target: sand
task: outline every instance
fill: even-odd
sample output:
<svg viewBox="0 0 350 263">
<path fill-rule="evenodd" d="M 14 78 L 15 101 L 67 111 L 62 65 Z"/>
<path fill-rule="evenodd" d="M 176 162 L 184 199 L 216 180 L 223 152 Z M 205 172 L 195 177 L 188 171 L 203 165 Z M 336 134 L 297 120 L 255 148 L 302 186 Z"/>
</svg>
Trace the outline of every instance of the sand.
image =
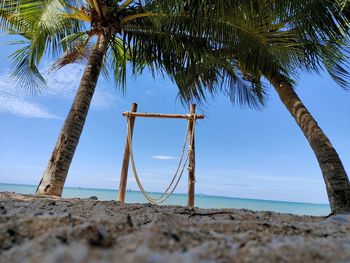
<svg viewBox="0 0 350 263">
<path fill-rule="evenodd" d="M 66 199 L 34 196 L 3 192 L 0 196 L 0 262 L 73 262 L 149 262 L 350 262 L 350 215 L 341 215 L 328 217 L 300 216 L 270 212 L 257 212 L 241 209 L 189 209 L 177 206 L 158 206 L 146 204 L 132 204 L 122 205 L 113 201 L 101 201 L 89 199 Z"/>
</svg>

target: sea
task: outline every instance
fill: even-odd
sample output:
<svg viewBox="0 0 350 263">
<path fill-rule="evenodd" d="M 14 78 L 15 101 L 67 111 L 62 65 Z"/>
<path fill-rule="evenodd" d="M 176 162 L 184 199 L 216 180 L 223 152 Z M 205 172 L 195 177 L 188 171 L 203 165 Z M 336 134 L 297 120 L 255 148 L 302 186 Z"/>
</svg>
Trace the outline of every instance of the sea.
<svg viewBox="0 0 350 263">
<path fill-rule="evenodd" d="M 227 208 L 246 209 L 258 211 L 272 211 L 276 212 L 303 215 L 325 216 L 331 213 L 329 204 L 318 204 L 280 201 L 262 200 L 239 198 L 205 195 L 201 194 L 195 196 L 195 206 L 201 208 Z M 62 196 L 66 198 L 89 198 L 92 196 L 96 196 L 100 200 L 116 200 L 118 190 L 104 189 L 76 188 L 70 187 L 65 187 Z M 9 184 L 0 183 L 0 192 L 14 192 L 24 194 L 34 194 L 37 187 L 33 185 Z M 141 192 L 128 190 L 126 193 L 126 203 L 147 203 L 147 201 Z M 187 201 L 187 194 L 174 194 L 162 205 L 176 205 L 185 206 Z M 156 197 L 160 195 L 159 193 L 150 193 L 151 197 Z"/>
</svg>

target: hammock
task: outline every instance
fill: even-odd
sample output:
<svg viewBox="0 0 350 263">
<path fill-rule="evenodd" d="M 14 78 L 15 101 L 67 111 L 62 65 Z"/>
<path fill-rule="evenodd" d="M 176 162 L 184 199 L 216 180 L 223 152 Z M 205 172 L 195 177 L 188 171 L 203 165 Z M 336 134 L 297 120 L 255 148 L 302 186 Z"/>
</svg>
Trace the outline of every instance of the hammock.
<svg viewBox="0 0 350 263">
<path fill-rule="evenodd" d="M 194 136 L 194 127 L 195 127 L 194 123 L 196 119 L 196 114 L 187 114 L 189 120 L 193 121 L 193 127 L 190 135 L 189 133 L 189 127 L 191 122 L 189 121 L 188 122 L 186 130 L 184 142 L 182 148 L 181 156 L 180 156 L 178 165 L 175 173 L 169 185 L 163 193 L 159 197 L 155 198 L 151 197 L 146 191 L 142 184 L 137 172 L 134 157 L 132 145 L 131 128 L 131 114 L 127 114 L 127 126 L 128 132 L 127 141 L 129 148 L 132 167 L 133 173 L 138 186 L 145 197 L 149 203 L 156 204 L 161 204 L 167 200 L 173 193 L 177 187 L 185 169 L 186 164 L 187 164 L 189 159 L 193 152 L 191 148 Z M 188 149 L 185 159 L 184 157 L 186 145 L 188 140 L 192 140 L 188 144 Z M 188 167 L 189 171 L 192 167 Z"/>
</svg>

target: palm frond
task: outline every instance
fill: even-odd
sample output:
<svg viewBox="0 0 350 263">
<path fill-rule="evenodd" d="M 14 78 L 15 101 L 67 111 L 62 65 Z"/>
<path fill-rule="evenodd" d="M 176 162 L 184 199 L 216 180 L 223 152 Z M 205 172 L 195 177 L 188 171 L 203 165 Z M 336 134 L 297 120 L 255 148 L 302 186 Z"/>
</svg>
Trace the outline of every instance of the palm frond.
<svg viewBox="0 0 350 263">
<path fill-rule="evenodd" d="M 119 88 L 125 93 L 126 83 L 127 69 L 128 63 L 132 62 L 131 61 L 130 48 L 132 47 L 128 47 L 123 40 L 123 39 L 116 37 L 114 37 L 111 44 L 107 55 L 107 59 L 109 60 L 109 68 L 111 69 L 111 73 L 118 88 Z"/>
<path fill-rule="evenodd" d="M 20 49 L 18 54 L 11 57 L 14 61 L 14 65 L 19 66 L 14 71 L 13 76 L 22 82 L 24 86 L 28 87 L 31 91 L 35 88 L 43 88 L 43 79 L 37 67 L 45 54 L 53 56 L 58 56 L 63 53 L 67 44 L 61 41 L 68 35 L 71 35 L 80 31 L 81 27 L 80 23 L 67 18 L 62 15 L 66 7 L 64 1 L 58 0 L 41 1 L 37 0 L 4 0 L 1 5 L 0 14 L 2 19 L 0 23 L 7 31 L 21 35 L 31 44 Z"/>
<path fill-rule="evenodd" d="M 9 56 L 12 60 L 12 66 L 14 69 L 12 75 L 18 83 L 20 87 L 25 87 L 29 92 L 33 94 L 37 92 L 42 92 L 46 87 L 46 81 L 40 73 L 37 67 L 30 58 L 29 53 L 30 47 L 31 49 L 30 43 L 27 42 L 25 46 L 19 49 Z"/>
<path fill-rule="evenodd" d="M 83 61 L 87 61 L 89 58 L 92 51 L 93 45 L 89 42 L 90 38 L 88 37 L 82 37 L 69 44 L 65 52 L 62 57 L 55 61 L 55 63 L 51 66 L 51 70 L 57 70 L 69 64 L 77 63 L 81 63 Z"/>
</svg>

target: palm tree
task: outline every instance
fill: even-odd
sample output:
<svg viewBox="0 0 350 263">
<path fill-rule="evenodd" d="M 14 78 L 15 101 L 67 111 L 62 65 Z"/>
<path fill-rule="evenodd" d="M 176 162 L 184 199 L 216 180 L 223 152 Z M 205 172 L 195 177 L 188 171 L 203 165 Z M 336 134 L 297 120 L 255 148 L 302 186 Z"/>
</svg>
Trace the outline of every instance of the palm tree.
<svg viewBox="0 0 350 263">
<path fill-rule="evenodd" d="M 349 69 L 349 58 L 345 47 L 349 46 L 350 26 L 346 17 L 348 9 L 343 7 L 349 7 L 333 1 L 306 0 L 280 1 L 250 1 L 251 6 L 242 5 L 243 1 L 202 0 L 200 5 L 195 2 L 186 1 L 186 5 L 178 4 L 178 15 L 191 12 L 202 19 L 198 21 L 194 17 L 190 23 L 191 27 L 185 28 L 186 34 L 196 34 L 211 39 L 216 55 L 231 62 L 243 76 L 251 81 L 259 83 L 260 77 L 265 77 L 274 87 L 283 103 L 294 118 L 309 142 L 318 160 L 325 182 L 332 213 L 350 212 L 350 186 L 348 177 L 343 165 L 336 151 L 329 140 L 293 89 L 292 77 L 298 75 L 301 70 L 306 70 L 310 72 L 318 72 L 325 69 L 340 86 L 346 89 L 350 78 Z M 197 58 L 190 64 L 196 68 L 188 68 L 187 79 L 182 72 L 177 85 L 189 86 L 187 81 L 198 82 L 198 76 L 193 77 L 190 72 L 200 70 L 205 64 L 205 60 Z M 255 45 L 244 46 L 245 42 L 237 43 L 237 34 L 228 30 L 228 24 L 234 24 L 250 33 Z M 271 37 L 273 32 L 284 37 L 277 39 Z M 201 81 L 206 78 L 208 73 L 204 72 L 199 78 Z M 179 26 L 176 30 L 183 30 Z M 260 89 L 266 87 L 259 85 Z M 168 8 L 164 4 L 163 8 Z M 264 37 L 264 33 L 269 35 Z M 190 98 L 192 94 L 187 94 Z"/>
<path fill-rule="evenodd" d="M 17 66 L 16 75 L 27 80 L 27 76 L 32 76 L 33 69 L 40 60 L 45 51 L 52 48 L 52 52 L 65 51 L 62 58 L 55 63 L 54 67 L 58 68 L 82 58 L 87 58 L 87 65 L 81 80 L 80 85 L 53 152 L 36 193 L 61 196 L 67 173 L 80 137 L 99 76 L 108 51 L 115 61 L 119 54 L 121 40 L 116 35 L 136 19 L 149 15 L 141 5 L 131 5 L 132 0 L 120 5 L 113 3 L 116 1 L 98 1 L 94 0 L 80 1 L 62 1 L 58 0 L 44 1 L 35 1 L 25 0 L 23 1 L 3 1 L 2 9 L 4 25 L 22 34 L 30 41 L 27 52 L 24 51 L 21 57 L 14 55 Z M 112 65 L 114 70 L 118 74 L 126 59 L 125 56 Z M 36 68 L 35 75 L 42 85 L 43 80 Z M 22 72 L 21 65 L 28 66 Z M 91 24 L 86 31 L 87 23 Z M 95 39 L 95 44 L 89 44 Z M 23 57 L 29 57 L 25 61 Z"/>
<path fill-rule="evenodd" d="M 194 37 L 171 30 L 167 21 L 180 20 L 179 25 L 185 26 L 187 19 L 178 19 L 177 14 L 171 20 L 172 12 L 163 13 L 157 12 L 159 5 L 158 1 L 147 1 L 135 3 L 131 0 L 124 1 L 106 0 L 67 1 L 59 0 L 40 1 L 36 0 L 2 0 L 0 7 L 0 27 L 13 34 L 21 35 L 25 39 L 17 43 L 26 45 L 12 55 L 16 68 L 14 75 L 25 85 L 33 90 L 45 88 L 45 81 L 37 67 L 44 54 L 60 57 L 53 65 L 52 69 L 58 69 L 67 64 L 87 59 L 87 64 L 74 100 L 59 136 L 55 147 L 46 169 L 37 189 L 36 193 L 40 195 L 61 195 L 70 165 L 80 137 L 101 70 L 106 72 L 111 71 L 117 83 L 124 87 L 127 64 L 130 60 L 133 73 L 138 74 L 146 65 L 155 73 L 166 73 L 174 77 L 187 65 L 188 57 L 199 57 L 205 50 L 210 48 L 208 41 L 201 41 L 198 37 Z M 230 91 L 232 99 L 236 100 L 242 104 L 252 105 L 256 107 L 263 102 L 263 96 L 256 96 L 258 92 L 255 86 L 241 80 L 231 65 L 221 60 L 216 60 L 217 67 L 211 72 L 212 78 L 204 82 L 199 82 L 195 84 L 191 94 L 200 99 L 204 94 L 204 89 L 208 86 L 211 92 L 210 87 L 221 81 L 220 73 L 230 78 L 230 88 L 239 89 L 238 93 Z M 188 87 L 180 86 L 180 92 L 185 100 Z M 216 61 L 214 56 L 211 61 Z"/>
<path fill-rule="evenodd" d="M 350 34 L 348 21 L 342 14 L 341 9 L 334 3 L 325 1 L 315 8 L 314 4 L 306 3 L 304 11 L 310 15 L 310 20 L 305 19 L 304 26 L 309 27 L 307 32 L 298 31 L 298 36 L 303 45 L 304 53 L 299 65 L 306 69 L 318 72 L 323 69 L 327 70 L 331 77 L 344 89 L 348 89 L 349 73 L 349 59 L 347 51 L 344 47 L 348 45 L 348 41 Z M 350 185 L 348 176 L 340 158 L 337 152 L 328 138 L 299 97 L 293 88 L 293 83 L 281 74 L 277 74 L 263 73 L 272 85 L 278 94 L 281 100 L 293 117 L 307 139 L 316 156 L 323 175 L 332 212 L 335 213 L 350 212 Z M 298 21 L 300 17 L 295 15 L 292 20 L 297 26 L 292 30 L 300 29 Z"/>
<path fill-rule="evenodd" d="M 341 7 L 332 1 L 304 1 L 301 5 L 295 7 L 298 12 L 292 13 L 289 17 L 285 18 L 284 27 L 294 34 L 293 41 L 296 43 L 283 52 L 288 58 L 287 60 L 283 58 L 278 60 L 290 71 L 296 74 L 302 69 L 310 71 L 318 72 L 324 68 L 338 84 L 346 90 L 350 79 L 349 68 L 349 59 L 348 54 L 345 48 L 348 44 L 350 33 L 349 29 L 350 25 L 343 13 Z M 350 185 L 348 176 L 340 158 L 337 152 L 328 138 L 304 104 L 298 96 L 293 88 L 293 83 L 288 76 L 280 72 L 267 72 L 261 69 L 261 74 L 267 78 L 278 94 L 282 102 L 293 117 L 305 136 L 315 154 L 322 172 L 326 187 L 332 213 L 350 212 Z"/>
</svg>

